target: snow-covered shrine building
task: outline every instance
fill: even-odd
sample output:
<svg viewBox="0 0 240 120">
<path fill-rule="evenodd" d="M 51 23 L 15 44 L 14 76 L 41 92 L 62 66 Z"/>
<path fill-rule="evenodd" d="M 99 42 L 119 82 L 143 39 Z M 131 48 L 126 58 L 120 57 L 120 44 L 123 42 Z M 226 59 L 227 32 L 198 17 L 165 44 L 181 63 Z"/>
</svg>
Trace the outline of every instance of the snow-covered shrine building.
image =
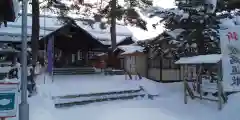
<svg viewBox="0 0 240 120">
<path fill-rule="evenodd" d="M 54 60 L 54 67 L 68 67 L 92 66 L 91 60 L 96 54 L 106 53 L 111 45 L 110 34 L 110 28 L 111 27 L 107 26 L 103 29 L 100 28 L 100 23 L 95 23 L 90 25 L 81 20 L 82 21 L 75 21 L 75 23 L 64 23 L 55 16 L 40 16 L 40 30 L 39 34 L 40 36 L 39 45 L 39 49 L 45 51 L 47 50 L 47 44 L 50 39 L 54 39 L 53 45 L 54 47 L 54 52 L 55 56 Z M 0 43 L 10 43 L 17 46 L 21 44 L 21 16 L 14 22 L 10 22 L 7 27 L 2 27 L 0 30 Z M 131 36 L 131 32 L 125 27 L 117 24 L 117 44 L 120 45 L 130 44 L 133 43 Z M 28 26 L 27 30 L 28 34 L 28 44 L 31 45 L 31 36 L 32 28 L 31 30 L 32 20 L 31 15 L 28 15 Z"/>
</svg>

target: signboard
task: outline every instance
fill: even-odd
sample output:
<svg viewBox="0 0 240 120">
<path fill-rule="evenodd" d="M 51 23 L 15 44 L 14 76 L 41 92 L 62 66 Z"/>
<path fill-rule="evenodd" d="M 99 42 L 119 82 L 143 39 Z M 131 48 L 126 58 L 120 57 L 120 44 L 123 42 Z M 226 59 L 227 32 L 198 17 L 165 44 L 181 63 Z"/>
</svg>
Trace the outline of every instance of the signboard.
<svg viewBox="0 0 240 120">
<path fill-rule="evenodd" d="M 203 92 L 209 92 L 213 93 L 218 91 L 217 86 L 217 81 L 212 81 L 208 79 L 204 78 L 202 78 L 202 81 L 201 88 Z"/>
<path fill-rule="evenodd" d="M 18 103 L 18 84 L 16 83 L 0 83 L 0 118 L 3 117 L 12 117 L 16 116 Z"/>
<path fill-rule="evenodd" d="M 223 83 L 223 87 L 225 91 L 235 91 L 240 90 L 240 46 L 240 27 L 233 27 L 225 30 L 220 30 L 220 36 L 221 52 L 223 54 L 222 61 Z"/>
</svg>

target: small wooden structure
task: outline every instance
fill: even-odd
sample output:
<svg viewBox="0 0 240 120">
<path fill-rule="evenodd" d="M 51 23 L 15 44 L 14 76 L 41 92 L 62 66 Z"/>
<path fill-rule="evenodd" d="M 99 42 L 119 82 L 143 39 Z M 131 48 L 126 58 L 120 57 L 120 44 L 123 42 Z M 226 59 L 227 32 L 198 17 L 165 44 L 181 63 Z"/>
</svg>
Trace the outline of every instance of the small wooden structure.
<svg viewBox="0 0 240 120">
<path fill-rule="evenodd" d="M 127 76 L 130 76 L 130 79 L 132 79 L 131 75 L 129 74 L 134 74 L 135 76 L 135 80 L 139 79 L 143 79 L 142 78 L 136 68 L 136 62 L 137 64 L 136 60 L 137 62 L 136 56 L 140 56 L 145 55 L 144 53 L 136 50 L 137 51 L 132 51 L 128 52 L 128 51 L 121 53 L 120 56 L 127 57 L 125 56 L 135 57 L 135 59 L 132 59 L 135 61 L 131 61 L 135 64 L 130 64 L 130 73 L 127 73 L 125 77 L 127 80 Z"/>
<path fill-rule="evenodd" d="M 221 110 L 222 108 L 222 104 L 227 102 L 227 98 L 223 91 L 222 80 L 221 61 L 222 55 L 220 54 L 212 54 L 210 55 L 202 55 L 190 57 L 184 57 L 175 62 L 175 64 L 179 64 L 182 65 L 185 74 L 184 77 L 184 101 L 186 105 L 187 103 L 187 96 L 189 96 L 193 99 L 198 98 L 202 100 L 207 100 L 214 101 L 218 102 L 218 109 Z M 204 74 L 202 74 L 205 68 L 203 67 L 208 67 L 215 67 L 215 70 L 207 70 L 208 72 Z M 212 72 L 216 72 L 215 75 L 209 73 Z M 212 96 L 208 96 L 208 93 L 212 93 Z M 192 83 L 192 87 L 190 84 L 188 83 Z M 203 65 L 208 65 L 206 66 Z"/>
</svg>

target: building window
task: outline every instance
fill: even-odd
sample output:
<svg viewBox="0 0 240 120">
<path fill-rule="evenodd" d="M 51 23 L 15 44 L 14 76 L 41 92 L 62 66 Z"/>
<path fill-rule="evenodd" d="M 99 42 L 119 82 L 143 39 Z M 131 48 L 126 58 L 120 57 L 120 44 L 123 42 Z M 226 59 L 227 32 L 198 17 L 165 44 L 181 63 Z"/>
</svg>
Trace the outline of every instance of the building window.
<svg viewBox="0 0 240 120">
<path fill-rule="evenodd" d="M 92 51 L 88 51 L 88 58 L 92 58 L 94 56 L 94 52 Z"/>
<path fill-rule="evenodd" d="M 83 60 L 83 55 L 82 51 L 78 51 L 78 60 Z"/>
</svg>

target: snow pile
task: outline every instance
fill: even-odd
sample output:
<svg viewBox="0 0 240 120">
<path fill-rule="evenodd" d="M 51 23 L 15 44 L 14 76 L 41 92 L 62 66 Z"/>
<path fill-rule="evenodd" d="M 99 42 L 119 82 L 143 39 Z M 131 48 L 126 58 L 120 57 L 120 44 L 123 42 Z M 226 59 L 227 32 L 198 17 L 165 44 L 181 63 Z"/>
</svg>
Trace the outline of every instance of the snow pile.
<svg viewBox="0 0 240 120">
<path fill-rule="evenodd" d="M 229 119 L 233 120 L 237 120 L 240 118 L 238 117 L 237 117 L 239 113 L 236 111 L 240 110 L 240 105 L 238 104 L 237 104 L 240 99 L 240 94 L 238 93 L 236 94 L 234 94 L 230 96 L 229 97 L 228 103 L 224 106 L 223 110 L 218 113 L 218 116 L 219 120 L 229 120 Z"/>
<path fill-rule="evenodd" d="M 230 16 L 228 17 L 227 17 L 220 19 L 220 27 L 222 28 L 226 28 L 235 27 L 237 24 L 237 26 L 240 25 L 240 10 L 237 9 L 229 12 L 225 11 L 217 13 L 218 16 L 225 15 Z"/>
<path fill-rule="evenodd" d="M 79 80 L 79 76 L 64 76 L 58 75 L 60 76 L 55 76 L 53 77 L 54 83 L 55 84 L 51 85 L 51 91 L 50 91 L 52 96 L 62 96 L 70 94 L 78 94 L 95 93 L 111 91 L 120 91 L 128 89 L 134 90 L 139 89 L 139 86 L 137 85 L 133 85 L 123 84 L 123 81 L 119 81 L 115 78 L 111 79 L 108 79 L 108 77 L 103 75 L 102 76 L 98 75 L 85 76 L 84 74 Z M 60 90 L 63 88 L 67 88 L 65 87 L 70 88 L 64 91 Z M 69 81 L 67 82 L 63 82 L 67 80 Z M 91 81 L 86 81 L 86 80 L 90 80 Z M 79 92 L 79 88 L 81 88 L 80 90 Z M 123 78 L 122 78 L 123 80 L 125 79 Z M 94 84 L 97 83 L 99 84 Z M 98 79 L 99 78 L 101 79 Z M 107 80 L 104 80 L 105 79 Z M 115 84 L 112 84 L 113 83 Z"/>
<path fill-rule="evenodd" d="M 183 99 L 183 83 L 171 83 L 167 84 L 159 83 L 149 80 L 145 79 L 139 80 L 124 80 L 124 76 L 105 76 L 101 75 L 95 76 L 90 76 L 84 75 L 82 76 L 74 76 L 66 77 L 62 78 L 62 76 L 55 76 L 53 84 L 50 77 L 46 76 L 46 80 L 44 85 L 44 76 L 39 76 L 37 83 L 38 85 L 38 95 L 33 97 L 29 98 L 30 108 L 30 120 L 64 120 L 68 119 L 75 120 L 83 119 L 96 120 L 109 120 L 116 119 L 123 120 L 121 119 L 130 120 L 157 120 L 161 119 L 168 120 L 234 120 L 239 120 L 238 113 L 240 109 L 240 105 L 237 104 L 240 99 L 240 94 L 230 95 L 228 103 L 224 107 L 222 111 L 217 111 L 217 102 L 211 102 L 203 100 L 189 100 L 188 104 L 184 104 Z M 117 86 L 121 86 L 125 89 L 130 89 L 140 85 L 143 86 L 149 93 L 158 95 L 160 96 L 153 100 L 134 100 L 120 101 L 97 103 L 87 105 L 83 106 L 78 106 L 66 109 L 55 109 L 53 105 L 51 98 L 54 92 L 62 93 L 71 92 L 85 93 L 95 91 L 113 90 Z M 60 89 L 57 92 L 56 87 L 61 88 L 69 88 L 67 89 Z M 17 120 L 17 118 L 12 118 L 8 120 Z"/>
</svg>

